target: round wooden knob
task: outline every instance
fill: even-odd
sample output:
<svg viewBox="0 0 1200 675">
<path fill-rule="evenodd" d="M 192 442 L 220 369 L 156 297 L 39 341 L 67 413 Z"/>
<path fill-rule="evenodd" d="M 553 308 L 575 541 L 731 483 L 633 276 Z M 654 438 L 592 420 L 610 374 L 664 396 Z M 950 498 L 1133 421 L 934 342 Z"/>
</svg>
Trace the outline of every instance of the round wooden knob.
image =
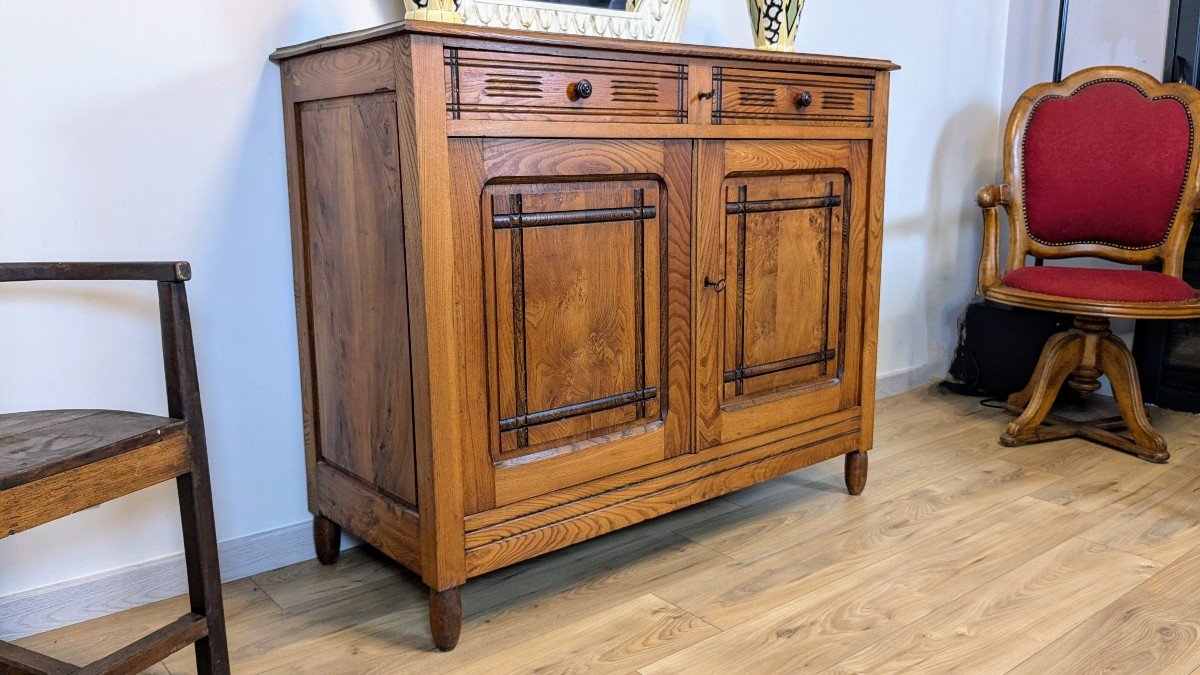
<svg viewBox="0 0 1200 675">
<path fill-rule="evenodd" d="M 582 79 L 570 85 L 570 96 L 573 100 L 586 99 L 592 96 L 593 90 L 592 84 L 587 79 Z"/>
<path fill-rule="evenodd" d="M 811 92 L 805 91 L 796 96 L 796 105 L 800 108 L 806 108 L 812 105 L 813 99 Z"/>
</svg>

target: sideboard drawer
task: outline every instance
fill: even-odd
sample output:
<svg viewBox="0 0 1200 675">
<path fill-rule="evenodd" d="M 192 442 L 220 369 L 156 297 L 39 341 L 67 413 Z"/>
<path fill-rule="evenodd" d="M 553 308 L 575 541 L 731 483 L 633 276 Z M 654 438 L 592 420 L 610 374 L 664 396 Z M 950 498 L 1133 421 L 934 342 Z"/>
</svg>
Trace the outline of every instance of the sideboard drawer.
<svg viewBox="0 0 1200 675">
<path fill-rule="evenodd" d="M 445 72 L 447 111 L 449 119 L 530 120 L 662 123 L 680 124 L 687 122 L 687 66 L 675 64 L 561 57 L 537 54 L 527 54 L 448 48 L 445 52 Z"/>
<path fill-rule="evenodd" d="M 724 68 L 714 68 L 715 97 L 712 120 L 714 124 L 760 124 L 767 123 L 860 126 L 870 126 L 872 122 L 872 103 L 874 84 L 873 78 L 816 74 L 800 74 L 777 71 Z"/>
</svg>

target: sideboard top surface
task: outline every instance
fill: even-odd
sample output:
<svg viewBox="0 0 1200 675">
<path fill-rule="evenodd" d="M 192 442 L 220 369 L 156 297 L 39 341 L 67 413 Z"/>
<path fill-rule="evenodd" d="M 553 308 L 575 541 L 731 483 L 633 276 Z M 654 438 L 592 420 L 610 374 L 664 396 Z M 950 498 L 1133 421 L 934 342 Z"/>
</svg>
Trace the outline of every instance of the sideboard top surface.
<svg viewBox="0 0 1200 675">
<path fill-rule="evenodd" d="M 797 65 L 851 68 L 888 71 L 900 69 L 898 65 L 886 60 L 807 54 L 772 52 L 748 49 L 590 37 L 504 29 L 486 28 L 426 21 L 397 21 L 372 28 L 335 35 L 277 49 L 269 58 L 276 63 L 305 55 L 404 34 L 417 34 L 469 40 L 482 40 L 545 46 L 556 46 L 650 54 L 657 54 L 709 59 L 725 59 Z"/>
</svg>

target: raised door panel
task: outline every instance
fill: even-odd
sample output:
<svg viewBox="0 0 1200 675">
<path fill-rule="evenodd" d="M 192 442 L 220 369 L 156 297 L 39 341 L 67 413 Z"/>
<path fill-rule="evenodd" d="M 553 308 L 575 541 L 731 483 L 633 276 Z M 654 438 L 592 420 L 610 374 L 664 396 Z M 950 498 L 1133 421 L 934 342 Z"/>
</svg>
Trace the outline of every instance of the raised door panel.
<svg viewBox="0 0 1200 675">
<path fill-rule="evenodd" d="M 725 300 L 724 399 L 728 401 L 834 378 L 838 373 L 841 300 L 840 278 L 843 267 L 846 175 L 836 172 L 743 177 L 726 180 L 726 242 L 732 243 L 725 254 L 727 286 Z"/>
<path fill-rule="evenodd" d="M 463 264 L 477 260 L 478 289 L 465 285 L 463 293 L 479 298 L 476 385 L 488 393 L 476 403 L 476 446 L 468 449 L 466 467 L 471 512 L 507 504 L 689 452 L 691 437 L 690 303 L 690 143 L 649 141 L 542 141 L 472 140 L 455 142 L 464 181 L 456 200 L 458 225 L 465 231 L 468 216 L 474 224 L 477 253 L 464 247 Z"/>
<path fill-rule="evenodd" d="M 415 452 L 409 351 L 406 270 L 401 208 L 395 95 L 391 92 L 300 104 L 297 108 L 304 201 L 302 207 L 310 315 L 311 390 L 315 404 L 310 416 L 318 459 L 412 506 L 416 506 Z"/>
<path fill-rule="evenodd" d="M 649 181 L 606 181 L 595 183 L 500 186 L 490 189 L 492 285 L 499 420 L 499 443 L 496 460 L 532 453 L 588 438 L 614 428 L 658 420 L 659 353 L 646 345 L 658 345 L 660 278 L 656 262 L 659 258 L 660 221 L 658 217 L 659 185 Z"/>
<path fill-rule="evenodd" d="M 864 199 L 858 197 L 866 166 L 866 149 L 863 143 L 836 141 L 734 141 L 702 143 L 698 214 L 698 266 L 706 275 L 697 288 L 698 448 L 710 447 L 856 407 L 859 402 L 859 378 L 861 370 L 863 271 L 867 213 Z"/>
</svg>

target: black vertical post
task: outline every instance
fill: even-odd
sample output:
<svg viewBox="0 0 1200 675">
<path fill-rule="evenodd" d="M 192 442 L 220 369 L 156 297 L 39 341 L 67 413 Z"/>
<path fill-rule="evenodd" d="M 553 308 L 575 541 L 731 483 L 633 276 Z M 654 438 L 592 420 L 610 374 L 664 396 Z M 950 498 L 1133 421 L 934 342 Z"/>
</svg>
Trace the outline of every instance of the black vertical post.
<svg viewBox="0 0 1200 675">
<path fill-rule="evenodd" d="M 1068 17 L 1069 0 L 1060 0 L 1058 31 L 1056 46 L 1053 80 L 1056 83 L 1061 82 L 1063 78 L 1063 68 Z"/>
</svg>

